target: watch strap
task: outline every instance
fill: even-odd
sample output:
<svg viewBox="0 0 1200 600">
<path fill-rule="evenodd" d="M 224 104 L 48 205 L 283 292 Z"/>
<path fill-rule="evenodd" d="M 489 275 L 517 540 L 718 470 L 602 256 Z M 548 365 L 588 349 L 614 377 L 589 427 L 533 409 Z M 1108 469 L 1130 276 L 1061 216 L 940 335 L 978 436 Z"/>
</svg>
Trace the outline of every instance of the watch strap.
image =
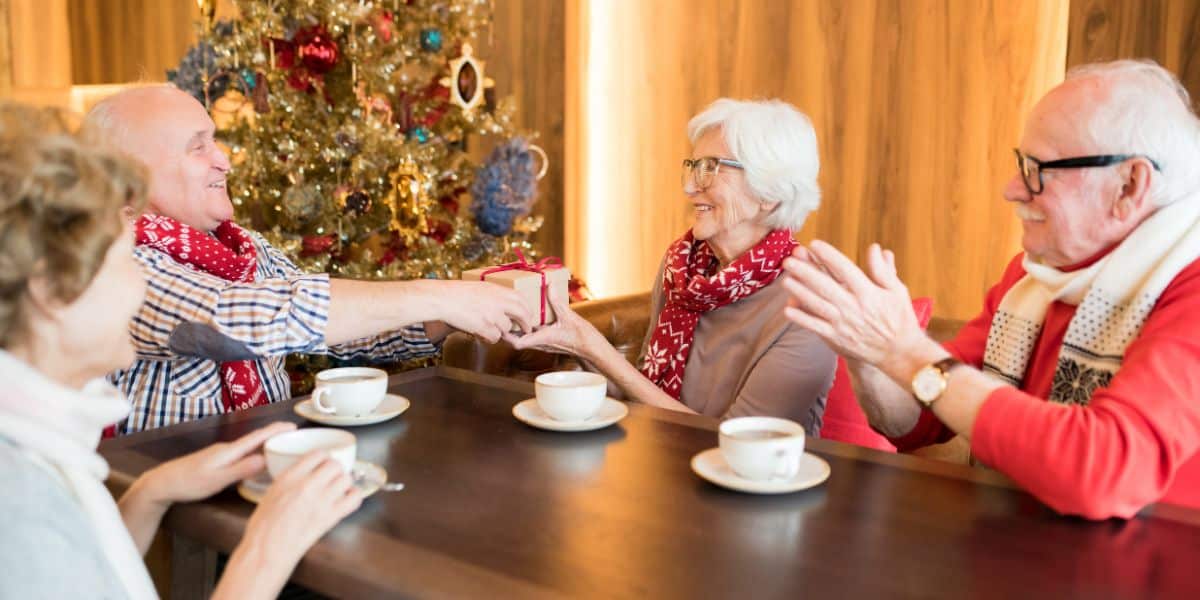
<svg viewBox="0 0 1200 600">
<path fill-rule="evenodd" d="M 944 378 L 948 376 L 951 369 L 955 367 L 963 365 L 965 363 L 952 356 L 936 362 L 931 365 L 943 374 Z"/>
</svg>

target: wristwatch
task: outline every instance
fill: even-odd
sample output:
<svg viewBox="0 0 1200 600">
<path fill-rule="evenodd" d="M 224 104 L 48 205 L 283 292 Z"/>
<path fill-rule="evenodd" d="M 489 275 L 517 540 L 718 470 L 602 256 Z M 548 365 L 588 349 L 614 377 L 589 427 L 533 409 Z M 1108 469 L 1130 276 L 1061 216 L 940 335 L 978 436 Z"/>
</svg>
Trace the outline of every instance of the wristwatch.
<svg viewBox="0 0 1200 600">
<path fill-rule="evenodd" d="M 948 384 L 949 371 L 955 367 L 964 363 L 955 358 L 949 357 L 926 366 L 917 371 L 911 382 L 912 393 L 923 406 L 930 407 L 944 392 Z"/>
</svg>

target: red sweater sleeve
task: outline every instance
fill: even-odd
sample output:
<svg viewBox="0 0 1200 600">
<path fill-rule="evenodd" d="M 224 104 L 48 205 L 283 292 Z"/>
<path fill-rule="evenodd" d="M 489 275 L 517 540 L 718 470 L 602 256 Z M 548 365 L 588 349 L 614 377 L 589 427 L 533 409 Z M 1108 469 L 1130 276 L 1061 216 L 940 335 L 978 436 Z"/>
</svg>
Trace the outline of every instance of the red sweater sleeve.
<svg viewBox="0 0 1200 600">
<path fill-rule="evenodd" d="M 1200 447 L 1200 322 L 1195 316 L 1200 308 L 1200 260 L 1183 271 L 1164 292 L 1138 336 L 1127 348 L 1122 366 L 1108 387 L 1095 392 L 1088 406 L 1054 404 L 1009 387 L 996 389 L 982 405 L 972 431 L 972 450 L 980 460 L 1013 478 L 1017 483 L 1056 510 L 1090 518 L 1129 517 L 1165 494 L 1181 465 L 1190 459 Z"/>
<path fill-rule="evenodd" d="M 950 354 L 959 360 L 978 369 L 982 367 L 987 338 L 994 314 L 1005 293 L 1025 274 L 1022 265 L 1023 254 L 1017 254 L 1009 263 L 1000 281 L 989 290 L 984 299 L 984 305 L 980 313 L 964 325 L 953 339 L 942 344 Z M 888 439 L 901 452 L 909 451 L 933 444 L 946 442 L 954 436 L 953 431 L 948 428 L 928 409 L 923 409 L 921 415 L 913 429 L 904 436 Z"/>
</svg>

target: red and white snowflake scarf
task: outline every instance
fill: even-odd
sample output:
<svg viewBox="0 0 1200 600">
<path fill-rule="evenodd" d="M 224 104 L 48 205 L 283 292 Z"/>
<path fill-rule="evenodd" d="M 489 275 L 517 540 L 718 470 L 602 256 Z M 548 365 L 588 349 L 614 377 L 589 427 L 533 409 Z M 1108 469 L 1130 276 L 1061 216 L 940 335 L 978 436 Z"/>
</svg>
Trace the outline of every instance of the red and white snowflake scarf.
<svg viewBox="0 0 1200 600">
<path fill-rule="evenodd" d="M 252 282 L 255 278 L 257 255 L 253 241 L 247 233 L 231 221 L 224 221 L 210 234 L 193 228 L 168 217 L 157 215 L 143 215 L 136 224 L 137 244 L 162 251 L 181 263 L 187 264 L 201 271 L 231 282 Z M 221 364 L 222 402 L 227 412 L 267 404 L 262 383 L 252 360 L 225 362 Z"/>
<path fill-rule="evenodd" d="M 703 314 L 745 298 L 773 282 L 782 271 L 782 262 L 792 251 L 796 244 L 788 230 L 773 230 L 756 245 L 722 269 L 716 256 L 706 242 L 695 240 L 690 230 L 668 248 L 662 283 L 664 303 L 646 351 L 642 368 L 643 374 L 673 398 L 680 399 L 684 372 L 692 346 L 695 328 Z"/>
</svg>

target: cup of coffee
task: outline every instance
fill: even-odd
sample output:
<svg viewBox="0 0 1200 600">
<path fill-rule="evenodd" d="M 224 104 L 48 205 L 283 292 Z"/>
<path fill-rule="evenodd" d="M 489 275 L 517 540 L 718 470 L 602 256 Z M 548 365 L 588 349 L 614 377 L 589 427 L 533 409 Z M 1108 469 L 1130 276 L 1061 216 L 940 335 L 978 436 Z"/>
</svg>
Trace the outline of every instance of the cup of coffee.
<svg viewBox="0 0 1200 600">
<path fill-rule="evenodd" d="M 560 371 L 542 374 L 535 379 L 536 402 L 543 412 L 555 420 L 569 422 L 583 421 L 593 416 L 600 408 L 606 397 L 607 381 L 603 375 L 584 371 Z"/>
<path fill-rule="evenodd" d="M 316 387 L 312 395 L 312 403 L 317 410 L 323 413 L 341 416 L 360 416 L 372 413 L 382 401 L 387 391 L 387 373 L 379 369 L 363 367 L 347 367 L 322 370 L 315 375 Z"/>
<path fill-rule="evenodd" d="M 351 433 L 340 429 L 328 428 L 304 428 L 280 434 L 268 439 L 264 446 L 267 468 L 272 478 L 276 478 L 295 462 L 307 453 L 317 450 L 325 450 L 349 473 L 356 459 L 356 437 Z"/>
<path fill-rule="evenodd" d="M 724 421 L 719 428 L 719 444 L 722 455 L 736 474 L 746 479 L 762 481 L 773 479 L 790 479 L 797 474 L 805 446 L 805 433 L 803 427 L 797 423 L 786 419 L 770 417 L 741 417 Z"/>
</svg>

